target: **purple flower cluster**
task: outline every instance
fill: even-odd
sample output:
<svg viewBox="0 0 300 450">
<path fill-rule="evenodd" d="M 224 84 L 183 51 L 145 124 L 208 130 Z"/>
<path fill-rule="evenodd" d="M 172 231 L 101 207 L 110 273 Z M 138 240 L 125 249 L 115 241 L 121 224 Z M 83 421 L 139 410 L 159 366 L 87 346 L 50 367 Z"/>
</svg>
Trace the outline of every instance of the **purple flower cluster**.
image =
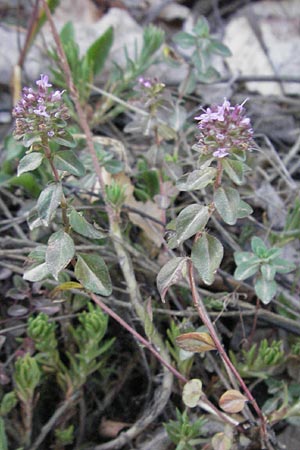
<svg viewBox="0 0 300 450">
<path fill-rule="evenodd" d="M 54 90 L 49 90 L 52 86 L 49 82 L 48 76 L 41 74 L 40 79 L 35 83 L 38 87 L 37 92 L 31 88 L 24 87 L 22 97 L 13 110 L 13 115 L 16 119 L 15 137 L 19 139 L 27 137 L 27 139 L 47 137 L 48 138 L 64 135 L 65 120 L 69 118 L 68 110 L 63 102 L 62 95 L 64 91 Z"/>
<path fill-rule="evenodd" d="M 211 154 L 217 158 L 221 158 L 225 157 L 235 150 L 247 150 L 252 147 L 253 143 L 252 139 L 253 133 L 249 118 L 245 117 L 244 103 L 232 107 L 229 101 L 225 99 L 221 106 L 213 106 L 202 111 L 205 111 L 194 119 L 199 120 L 198 127 L 200 131 L 198 147 L 201 147 L 201 151 L 205 154 Z"/>
<path fill-rule="evenodd" d="M 154 82 L 152 80 L 145 78 L 141 76 L 141 77 L 138 78 L 138 81 L 140 85 L 141 86 L 147 89 L 149 89 L 153 87 Z"/>
</svg>

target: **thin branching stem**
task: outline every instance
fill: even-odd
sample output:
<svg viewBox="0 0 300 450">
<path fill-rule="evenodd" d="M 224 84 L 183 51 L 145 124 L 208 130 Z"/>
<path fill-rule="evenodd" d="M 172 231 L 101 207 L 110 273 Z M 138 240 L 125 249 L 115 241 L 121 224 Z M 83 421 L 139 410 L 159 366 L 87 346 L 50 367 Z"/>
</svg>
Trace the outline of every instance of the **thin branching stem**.
<svg viewBox="0 0 300 450">
<path fill-rule="evenodd" d="M 201 298 L 197 290 L 194 277 L 194 270 L 193 265 L 190 260 L 188 263 L 188 274 L 192 295 L 194 305 L 198 312 L 200 318 L 207 328 L 225 365 L 230 371 L 238 381 L 246 396 L 251 403 L 260 420 L 261 424 L 262 437 L 265 443 L 268 441 L 267 436 L 267 425 L 266 420 L 262 412 L 247 386 L 228 356 L 221 342 L 208 314 Z"/>
</svg>

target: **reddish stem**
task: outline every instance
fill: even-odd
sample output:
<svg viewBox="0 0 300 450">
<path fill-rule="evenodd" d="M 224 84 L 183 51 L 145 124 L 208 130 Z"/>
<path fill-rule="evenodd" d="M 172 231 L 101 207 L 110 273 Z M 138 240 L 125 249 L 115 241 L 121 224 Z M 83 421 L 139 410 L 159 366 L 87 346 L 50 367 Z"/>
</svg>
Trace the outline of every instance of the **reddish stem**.
<svg viewBox="0 0 300 450">
<path fill-rule="evenodd" d="M 209 332 L 224 363 L 229 369 L 236 378 L 246 395 L 248 399 L 251 403 L 259 418 L 261 422 L 261 429 L 263 438 L 266 442 L 267 440 L 266 421 L 264 416 L 256 401 L 237 370 L 231 361 L 223 347 L 220 341 L 216 331 L 207 313 L 204 305 L 201 299 L 197 290 L 194 277 L 193 266 L 192 262 L 188 260 L 188 272 L 194 306 L 195 306 L 202 321 L 205 325 Z"/>
<path fill-rule="evenodd" d="M 188 379 L 186 378 L 172 366 L 163 359 L 159 353 L 150 343 L 133 328 L 103 302 L 99 297 L 92 293 L 88 294 L 96 304 L 111 317 L 119 323 L 123 327 L 128 331 L 149 350 L 150 350 L 152 354 L 180 380 L 184 383 L 187 383 Z"/>
</svg>

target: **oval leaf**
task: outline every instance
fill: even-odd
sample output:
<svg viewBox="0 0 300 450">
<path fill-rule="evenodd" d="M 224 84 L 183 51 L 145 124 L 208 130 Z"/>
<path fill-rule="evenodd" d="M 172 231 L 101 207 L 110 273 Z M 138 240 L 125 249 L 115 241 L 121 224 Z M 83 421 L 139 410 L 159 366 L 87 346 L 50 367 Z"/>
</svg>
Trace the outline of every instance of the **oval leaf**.
<svg viewBox="0 0 300 450">
<path fill-rule="evenodd" d="M 209 184 L 213 182 L 216 174 L 216 169 L 212 167 L 208 167 L 202 170 L 196 170 L 190 173 L 187 177 L 185 175 L 177 180 L 176 184 L 177 188 L 181 191 L 189 191 L 202 189 Z"/>
<path fill-rule="evenodd" d="M 96 229 L 79 213 L 74 209 L 73 208 L 69 216 L 70 225 L 74 231 L 83 236 L 93 239 L 102 239 L 106 237 L 106 235 L 102 232 Z"/>
<path fill-rule="evenodd" d="M 229 187 L 225 188 L 221 187 L 215 191 L 214 196 L 214 203 L 218 212 L 224 221 L 225 222 L 231 225 L 235 224 L 238 217 L 238 214 L 240 202 L 240 197 L 238 191 Z"/>
<path fill-rule="evenodd" d="M 195 407 L 197 406 L 199 401 L 202 394 L 202 382 L 198 379 L 192 379 L 186 383 L 183 389 L 183 394 L 182 398 L 185 405 L 191 408 Z"/>
<path fill-rule="evenodd" d="M 224 252 L 223 247 L 219 240 L 213 236 L 209 235 L 208 233 L 204 232 L 194 244 L 193 244 L 191 257 L 194 264 L 200 276 L 203 280 L 205 284 L 209 285 L 213 283 L 216 270 L 218 269 L 222 260 Z"/>
<path fill-rule="evenodd" d="M 51 235 L 48 241 L 48 246 L 46 252 L 46 258 L 45 258 L 48 270 L 57 281 L 59 272 L 65 268 L 69 264 L 75 253 L 75 248 L 74 243 L 72 239 L 67 233 L 62 230 L 60 230 L 55 233 Z"/>
<path fill-rule="evenodd" d="M 46 187 L 41 193 L 37 201 L 37 209 L 38 215 L 43 225 L 48 226 L 55 214 L 56 210 L 60 203 L 63 194 L 62 187 L 61 183 L 53 183 Z"/>
<path fill-rule="evenodd" d="M 209 219 L 209 208 L 206 206 L 196 204 L 192 204 L 183 209 L 178 216 L 176 222 L 176 236 L 172 242 L 172 248 L 174 248 L 174 242 L 176 247 L 186 240 L 198 232 L 204 229 Z"/>
<path fill-rule="evenodd" d="M 248 217 L 251 213 L 252 215 L 253 210 L 251 206 L 249 204 L 242 200 L 240 200 L 240 202 L 237 213 L 237 217 L 238 219 Z"/>
<path fill-rule="evenodd" d="M 25 155 L 19 162 L 17 175 L 19 176 L 23 173 L 35 170 L 37 168 L 41 165 L 43 158 L 43 154 L 38 152 L 32 152 L 32 153 Z"/>
<path fill-rule="evenodd" d="M 43 263 L 38 265 L 30 268 L 26 270 L 23 276 L 24 279 L 33 282 L 41 281 L 42 280 L 46 277 L 50 275 L 49 272 L 46 262 Z"/>
<path fill-rule="evenodd" d="M 255 289 L 256 294 L 261 301 L 265 304 L 269 304 L 275 295 L 277 290 L 277 283 L 273 280 L 269 281 L 264 278 L 260 278 L 262 279 L 257 280 L 254 287 Z"/>
<path fill-rule="evenodd" d="M 225 433 L 221 432 L 219 432 L 214 435 L 211 442 L 212 444 L 213 450 L 230 450 L 234 447 L 232 447 L 233 443 L 233 440 L 231 436 L 227 436 Z"/>
<path fill-rule="evenodd" d="M 176 339 L 176 344 L 182 349 L 189 352 L 198 353 L 214 350 L 216 349 L 214 342 L 209 334 L 204 332 L 189 332 L 191 333 L 186 333 L 179 335 Z"/>
<path fill-rule="evenodd" d="M 55 153 L 54 157 L 53 162 L 56 168 L 59 170 L 65 171 L 76 176 L 82 177 L 85 173 L 85 168 L 81 162 L 74 153 L 70 150 L 65 150 L 67 151 L 62 151 Z"/>
<path fill-rule="evenodd" d="M 168 290 L 170 286 L 179 282 L 184 276 L 186 272 L 187 268 L 187 258 L 183 257 L 176 257 L 166 263 L 161 269 L 157 277 L 157 287 L 160 294 L 163 302 L 165 301 L 165 297 Z"/>
<path fill-rule="evenodd" d="M 242 393 L 236 390 L 231 389 L 227 391 L 220 397 L 219 401 L 219 405 L 225 412 L 230 413 L 237 413 L 241 411 L 244 407 L 245 404 L 248 400 Z"/>
<path fill-rule="evenodd" d="M 7 314 L 13 317 L 17 317 L 25 315 L 28 311 L 28 308 L 18 304 L 14 305 L 13 305 L 7 309 Z"/>
<path fill-rule="evenodd" d="M 246 261 L 239 264 L 234 273 L 234 278 L 237 280 L 242 280 L 246 279 L 250 277 L 256 273 L 259 267 L 260 262 L 258 261 L 256 256 L 253 256 L 251 260 Z"/>
<path fill-rule="evenodd" d="M 225 171 L 229 177 L 235 184 L 240 185 L 244 182 L 244 168 L 245 166 L 243 162 L 235 160 L 224 158 L 220 161 Z"/>
<path fill-rule="evenodd" d="M 75 276 L 85 288 L 95 293 L 105 296 L 109 296 L 112 292 L 112 285 L 108 270 L 103 258 L 98 255 L 85 254 L 81 253 L 82 254 L 78 254 L 78 258 L 77 262 L 75 266 Z"/>
</svg>

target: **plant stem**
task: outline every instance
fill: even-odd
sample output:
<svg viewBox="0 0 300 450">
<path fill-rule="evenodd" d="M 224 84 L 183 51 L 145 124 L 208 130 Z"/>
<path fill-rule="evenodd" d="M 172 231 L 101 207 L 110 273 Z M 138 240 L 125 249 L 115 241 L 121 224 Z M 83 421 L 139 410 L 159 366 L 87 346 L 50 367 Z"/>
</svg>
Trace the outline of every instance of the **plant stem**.
<svg viewBox="0 0 300 450">
<path fill-rule="evenodd" d="M 46 0 L 42 0 L 56 45 L 59 58 L 66 78 L 66 82 L 77 112 L 80 125 L 86 137 L 87 146 L 91 157 L 95 173 L 99 182 L 100 187 L 108 217 L 110 232 L 119 263 L 129 292 L 130 300 L 140 321 L 142 322 L 144 329 L 146 329 L 146 324 L 149 319 L 143 306 L 142 298 L 135 275 L 131 258 L 122 243 L 123 239 L 119 224 L 119 217 L 107 200 L 102 168 L 101 168 L 94 145 L 93 138 L 87 119 L 86 115 L 80 103 L 78 92 L 74 84 L 71 71 L 63 48 Z M 155 410 L 152 416 L 154 420 L 162 411 L 167 403 L 171 394 L 173 382 L 173 373 L 168 370 L 164 364 L 164 372 L 160 387 L 158 388 L 157 397 L 155 400 Z M 151 339 L 153 343 L 158 350 L 156 355 L 160 355 L 165 362 L 170 364 L 170 357 L 162 339 L 154 326 L 152 328 Z M 145 418 L 138 431 L 143 430 L 148 424 L 149 418 Z M 133 426 L 132 435 L 137 431 Z"/>
<path fill-rule="evenodd" d="M 53 162 L 52 157 L 51 151 L 49 146 L 49 142 L 47 138 L 48 137 L 43 136 L 42 139 L 42 147 L 44 151 L 46 157 L 49 162 L 56 183 L 61 183 L 60 177 L 58 172 Z M 62 213 L 62 217 L 65 230 L 67 233 L 69 230 L 69 220 L 67 214 L 67 204 L 66 199 L 64 193 L 62 193 L 61 201 L 60 204 Z"/>
<path fill-rule="evenodd" d="M 29 401 L 22 402 L 21 406 L 22 410 L 22 418 L 24 426 L 24 443 L 27 448 L 30 444 L 31 440 L 32 428 L 32 411 L 33 405 L 32 398 L 31 398 L 27 400 Z"/>
<path fill-rule="evenodd" d="M 189 380 L 175 369 L 170 363 L 165 360 L 157 350 L 153 347 L 149 341 L 148 341 L 126 322 L 116 313 L 103 302 L 99 297 L 92 293 L 88 294 L 96 304 L 111 317 L 116 321 L 124 328 L 128 331 L 144 346 L 156 357 L 156 359 L 160 361 L 162 365 L 164 365 L 169 371 L 173 373 L 174 376 L 178 378 L 181 382 L 185 383 Z"/>
<path fill-rule="evenodd" d="M 105 312 L 127 330 L 151 352 L 161 363 L 163 365 L 180 381 L 184 383 L 188 383 L 188 379 L 179 372 L 170 364 L 166 360 L 162 358 L 161 354 L 156 351 L 149 341 L 148 341 L 129 325 L 117 314 L 106 305 L 99 297 L 92 293 L 90 293 L 90 296 L 97 305 Z M 219 417 L 223 421 L 227 422 L 231 425 L 236 425 L 240 422 L 238 422 L 221 411 L 207 399 L 204 393 L 200 398 L 199 406 L 208 411 Z"/>
<path fill-rule="evenodd" d="M 220 187 L 222 178 L 223 171 L 223 167 L 221 163 L 220 159 L 218 159 L 217 164 L 217 173 L 214 185 L 214 190 L 218 189 Z"/>
<path fill-rule="evenodd" d="M 193 265 L 191 261 L 188 261 L 188 273 L 194 305 L 195 306 L 202 321 L 207 328 L 225 365 L 235 377 L 239 383 L 248 399 L 251 403 L 259 418 L 261 422 L 261 429 L 263 440 L 267 442 L 266 420 L 262 413 L 262 412 L 247 386 L 237 370 L 232 363 L 221 343 L 214 327 L 198 292 L 197 289 L 194 278 Z"/>
</svg>

